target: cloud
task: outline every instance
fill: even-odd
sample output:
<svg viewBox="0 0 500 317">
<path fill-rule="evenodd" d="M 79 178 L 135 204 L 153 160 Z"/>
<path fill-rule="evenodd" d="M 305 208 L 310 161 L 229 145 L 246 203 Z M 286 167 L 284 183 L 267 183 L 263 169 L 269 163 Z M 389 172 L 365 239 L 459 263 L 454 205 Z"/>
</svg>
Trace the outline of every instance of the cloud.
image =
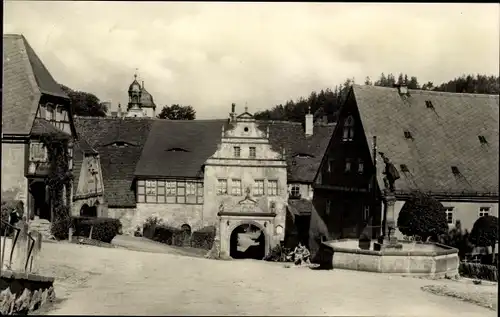
<svg viewBox="0 0 500 317">
<path fill-rule="evenodd" d="M 4 5 L 4 33 L 23 33 L 56 79 L 69 87 L 94 93 L 102 100 L 110 100 L 115 108 L 118 103 L 126 104 L 128 99 L 126 92 L 136 68 L 159 107 L 173 103 L 190 104 L 197 110 L 198 118 L 226 117 L 233 101 L 242 107 L 247 102 L 251 112 L 266 109 L 277 103 L 307 95 L 313 90 L 332 88 L 350 76 L 362 83 L 366 75 L 376 79 L 381 72 L 404 72 L 418 77 L 421 82 L 432 81 L 436 83 L 451 79 L 464 73 L 482 73 L 499 75 L 499 7 L 495 4 L 397 4 L 286 3 L 104 2 L 36 2 L 10 1 Z"/>
</svg>

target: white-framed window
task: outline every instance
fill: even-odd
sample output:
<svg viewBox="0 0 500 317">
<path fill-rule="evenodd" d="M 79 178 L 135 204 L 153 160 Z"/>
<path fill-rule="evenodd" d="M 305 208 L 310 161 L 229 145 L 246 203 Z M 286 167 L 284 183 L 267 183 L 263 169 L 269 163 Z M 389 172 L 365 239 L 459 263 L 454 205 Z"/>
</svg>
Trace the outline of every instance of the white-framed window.
<svg viewBox="0 0 500 317">
<path fill-rule="evenodd" d="M 344 122 L 343 133 L 343 141 L 353 141 L 354 133 L 354 120 L 352 116 L 348 116 Z"/>
<path fill-rule="evenodd" d="M 37 162 L 47 162 L 48 158 L 48 154 L 47 150 L 45 146 L 42 142 L 33 142 L 33 140 L 30 144 L 30 161 Z"/>
<path fill-rule="evenodd" d="M 251 158 L 255 158 L 256 156 L 256 147 L 249 147 L 249 157 Z"/>
<path fill-rule="evenodd" d="M 445 207 L 446 216 L 447 222 L 449 225 L 454 223 L 454 219 L 453 214 L 454 207 Z"/>
<path fill-rule="evenodd" d="M 169 196 L 176 196 L 176 181 L 166 181 L 166 195 Z"/>
<path fill-rule="evenodd" d="M 269 180 L 268 183 L 268 195 L 271 196 L 277 196 L 278 194 L 278 181 L 276 180 Z"/>
<path fill-rule="evenodd" d="M 300 197 L 300 185 L 298 184 L 292 184 L 291 186 L 290 195 L 293 197 Z"/>
<path fill-rule="evenodd" d="M 46 120 L 53 121 L 55 121 L 56 117 L 56 113 L 54 107 L 51 105 L 47 104 L 45 107 Z"/>
<path fill-rule="evenodd" d="M 238 146 L 236 146 L 233 148 L 234 152 L 234 157 L 238 157 L 236 158 L 240 157 L 241 153 L 241 148 Z"/>
<path fill-rule="evenodd" d="M 331 201 L 330 200 L 326 200 L 325 207 L 325 214 L 328 215 L 330 214 L 331 205 Z"/>
<path fill-rule="evenodd" d="M 218 179 L 217 190 L 217 195 L 226 195 L 228 192 L 228 187 L 227 180 L 225 179 Z"/>
<path fill-rule="evenodd" d="M 187 182 L 186 185 L 186 195 L 196 195 L 197 190 L 196 183 L 194 182 Z"/>
<path fill-rule="evenodd" d="M 490 213 L 490 209 L 492 208 L 488 207 L 480 207 L 479 213 L 479 217 L 488 216 Z"/>
<path fill-rule="evenodd" d="M 264 194 L 264 180 L 255 180 L 253 188 L 253 195 L 256 196 L 263 196 Z"/>
<path fill-rule="evenodd" d="M 345 164 L 345 172 L 350 172 L 351 170 L 351 159 L 347 158 L 346 157 Z"/>
<path fill-rule="evenodd" d="M 364 172 L 364 163 L 362 159 L 358 159 L 358 172 L 359 174 L 363 174 Z"/>
<path fill-rule="evenodd" d="M 240 179 L 232 179 L 231 182 L 231 194 L 237 196 L 241 196 L 242 194 L 242 184 Z"/>
<path fill-rule="evenodd" d="M 365 205 L 363 211 L 363 220 L 367 221 L 369 219 L 370 211 L 370 207 L 369 205 Z"/>
</svg>

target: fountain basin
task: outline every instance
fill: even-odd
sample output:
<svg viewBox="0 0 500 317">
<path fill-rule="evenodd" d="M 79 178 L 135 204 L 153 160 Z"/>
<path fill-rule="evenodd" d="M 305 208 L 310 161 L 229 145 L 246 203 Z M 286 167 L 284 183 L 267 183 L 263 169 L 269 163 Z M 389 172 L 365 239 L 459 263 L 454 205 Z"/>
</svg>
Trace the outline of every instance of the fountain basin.
<svg viewBox="0 0 500 317">
<path fill-rule="evenodd" d="M 436 243 L 420 243 L 404 241 L 398 241 L 403 245 L 402 249 L 384 249 L 380 251 L 374 251 L 373 246 L 376 241 L 372 241 L 370 250 L 363 250 L 358 247 L 358 240 L 350 239 L 342 239 L 322 242 L 328 247 L 333 248 L 332 264 L 334 268 L 401 275 L 408 276 L 437 278 L 452 277 L 458 276 L 459 258 L 457 249 L 444 245 Z"/>
</svg>

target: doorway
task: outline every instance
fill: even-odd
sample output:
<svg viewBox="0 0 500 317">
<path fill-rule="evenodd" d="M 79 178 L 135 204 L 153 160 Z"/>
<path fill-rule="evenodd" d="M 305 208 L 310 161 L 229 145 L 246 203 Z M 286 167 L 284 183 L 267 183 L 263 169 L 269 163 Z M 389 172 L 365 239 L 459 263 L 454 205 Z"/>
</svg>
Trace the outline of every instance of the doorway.
<svg viewBox="0 0 500 317">
<path fill-rule="evenodd" d="M 29 217 L 34 219 L 34 216 L 50 221 L 51 221 L 51 209 L 50 196 L 48 188 L 43 180 L 34 180 L 30 183 L 29 190 L 30 203 Z"/>
<path fill-rule="evenodd" d="M 230 256 L 234 259 L 253 259 L 262 260 L 265 256 L 265 233 L 260 228 L 255 225 L 251 224 L 242 224 L 235 228 L 232 232 L 230 236 Z"/>
</svg>

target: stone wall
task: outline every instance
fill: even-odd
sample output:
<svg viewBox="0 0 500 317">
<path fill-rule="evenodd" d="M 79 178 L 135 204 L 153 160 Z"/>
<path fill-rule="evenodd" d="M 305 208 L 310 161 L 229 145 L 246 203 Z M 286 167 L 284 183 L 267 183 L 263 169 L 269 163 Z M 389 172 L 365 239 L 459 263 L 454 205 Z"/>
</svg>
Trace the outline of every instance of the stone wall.
<svg viewBox="0 0 500 317">
<path fill-rule="evenodd" d="M 50 277 L 46 277 L 34 274 L 19 273 L 8 270 L 2 270 L 0 277 L 0 315 L 26 315 L 40 308 L 46 304 L 55 300 L 55 293 L 53 285 L 54 278 Z"/>
<path fill-rule="evenodd" d="M 108 213 L 108 217 L 118 219 L 121 221 L 123 234 L 132 234 L 135 232 L 134 217 L 136 213 L 136 208 L 115 208 L 109 207 L 107 211 Z"/>
<path fill-rule="evenodd" d="M 26 216 L 28 203 L 27 199 L 28 195 L 28 189 L 27 180 L 25 176 L 26 144 L 18 144 L 2 143 L 2 169 L 1 182 L 2 191 L 1 195 L 2 201 L 7 200 L 22 200 L 25 208 L 24 213 Z"/>
<path fill-rule="evenodd" d="M 137 225 L 142 226 L 148 217 L 157 217 L 163 219 L 164 223 L 176 228 L 180 228 L 182 225 L 186 224 L 190 226 L 192 231 L 200 230 L 203 226 L 203 205 L 199 204 L 158 204 L 138 203 L 135 217 L 132 225 L 136 226 Z"/>
</svg>

